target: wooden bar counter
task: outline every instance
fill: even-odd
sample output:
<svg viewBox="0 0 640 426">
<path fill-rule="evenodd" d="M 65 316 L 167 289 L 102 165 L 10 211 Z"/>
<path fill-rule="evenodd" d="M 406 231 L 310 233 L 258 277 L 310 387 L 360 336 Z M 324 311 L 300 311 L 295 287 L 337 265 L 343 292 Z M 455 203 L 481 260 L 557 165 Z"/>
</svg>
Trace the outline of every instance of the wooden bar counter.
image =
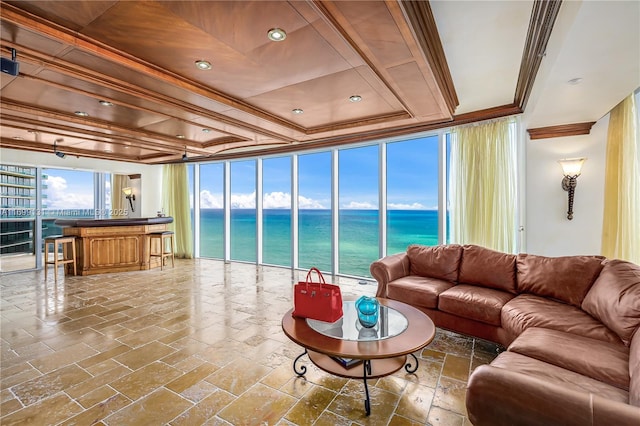
<svg viewBox="0 0 640 426">
<path fill-rule="evenodd" d="M 83 275 L 142 270 L 146 270 L 161 265 L 156 258 L 152 264 L 149 260 L 149 245 L 148 234 L 167 230 L 167 224 L 173 222 L 173 217 L 153 217 L 151 218 L 112 219 L 80 219 L 76 220 L 60 219 L 56 220 L 55 224 L 63 228 L 63 235 L 76 237 L 76 265 L 78 274 Z M 72 268 L 67 268 L 67 273 L 72 272 Z M 153 250 L 160 250 L 159 246 Z"/>
</svg>

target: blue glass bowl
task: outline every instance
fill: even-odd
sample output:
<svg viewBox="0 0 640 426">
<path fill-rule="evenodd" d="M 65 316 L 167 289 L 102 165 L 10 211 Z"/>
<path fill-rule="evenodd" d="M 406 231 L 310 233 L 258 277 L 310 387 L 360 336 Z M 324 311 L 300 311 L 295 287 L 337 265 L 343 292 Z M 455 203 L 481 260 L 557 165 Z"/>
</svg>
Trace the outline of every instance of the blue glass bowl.
<svg viewBox="0 0 640 426">
<path fill-rule="evenodd" d="M 355 302 L 355 306 L 357 310 L 358 314 L 358 318 L 361 325 L 366 328 L 371 328 L 376 326 L 378 321 L 379 309 L 379 303 L 375 297 L 362 296 Z"/>
</svg>

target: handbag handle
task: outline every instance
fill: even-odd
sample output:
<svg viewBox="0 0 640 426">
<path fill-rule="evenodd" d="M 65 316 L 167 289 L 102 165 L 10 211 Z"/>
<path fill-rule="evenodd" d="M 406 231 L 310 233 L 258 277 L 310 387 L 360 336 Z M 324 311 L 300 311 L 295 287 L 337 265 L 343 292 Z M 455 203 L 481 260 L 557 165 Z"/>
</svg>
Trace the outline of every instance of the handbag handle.
<svg viewBox="0 0 640 426">
<path fill-rule="evenodd" d="M 321 288 L 322 284 L 326 284 L 325 280 L 322 274 L 316 267 L 312 267 L 308 272 L 306 278 L 306 284 L 307 288 L 309 284 L 313 282 L 311 276 L 312 272 L 316 272 L 320 280 L 319 283 Z"/>
</svg>

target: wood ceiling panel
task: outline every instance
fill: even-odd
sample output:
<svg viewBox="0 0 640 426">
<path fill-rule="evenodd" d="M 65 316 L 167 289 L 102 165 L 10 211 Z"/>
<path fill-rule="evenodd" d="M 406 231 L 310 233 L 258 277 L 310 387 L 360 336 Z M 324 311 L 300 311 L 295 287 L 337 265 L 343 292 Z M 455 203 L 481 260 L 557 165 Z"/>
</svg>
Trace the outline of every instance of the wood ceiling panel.
<svg viewBox="0 0 640 426">
<path fill-rule="evenodd" d="M 407 105 L 414 115 L 432 120 L 439 119 L 446 120 L 450 117 L 443 109 L 444 105 L 437 101 L 440 94 L 425 78 L 424 74 L 416 62 L 411 62 L 393 67 L 387 70 L 397 83 L 398 88 Z M 414 96 L 417 92 L 421 96 Z"/>
<path fill-rule="evenodd" d="M 87 2 L 67 1 L 32 1 L 28 2 L 22 1 L 7 1 L 7 3 L 15 5 L 31 13 L 76 31 L 80 30 L 117 3 L 117 0 L 110 0 L 104 1 L 96 0 Z"/>
<path fill-rule="evenodd" d="M 351 2 L 345 1 L 330 2 L 350 24 L 357 33 L 359 38 L 379 63 L 386 67 L 412 60 L 413 56 L 407 45 L 401 32 L 394 20 L 386 4 L 378 1 Z"/>
<path fill-rule="evenodd" d="M 164 1 L 161 5 L 171 11 L 177 16 L 214 37 L 241 54 L 251 57 L 251 53 L 268 44 L 273 43 L 267 39 L 267 31 L 276 27 L 286 30 L 289 36 L 309 24 L 295 9 L 289 2 L 281 1 L 225 1 L 201 2 Z M 242 19 L 230 19 L 230 17 L 242 17 Z"/>
<path fill-rule="evenodd" d="M 184 136 L 184 142 L 193 142 L 206 143 L 214 139 L 230 136 L 227 133 L 213 131 L 207 132 L 203 132 L 201 126 L 198 126 L 194 123 L 186 123 L 186 122 L 173 119 L 168 119 L 142 127 L 146 130 L 162 134 L 175 136 L 176 135 L 180 135 Z"/>
<path fill-rule="evenodd" d="M 75 111 L 87 112 L 90 117 L 108 121 L 116 121 L 125 127 L 137 128 L 164 120 L 164 116 L 125 107 L 114 108 L 101 106 L 98 102 L 99 99 L 48 85 L 42 82 L 31 79 L 28 85 L 15 86 L 11 85 L 4 89 L 2 93 L 3 99 L 14 100 L 29 104 L 36 104 L 41 107 L 59 111 L 73 117 Z"/>
<path fill-rule="evenodd" d="M 33 31 L 28 30 L 6 21 L 1 21 L 0 28 L 0 36 L 3 42 L 3 47 L 11 47 L 16 44 L 29 47 L 34 50 L 46 52 L 52 56 L 56 56 L 68 46 L 59 41 L 48 38 Z M 21 55 L 21 51 L 17 50 L 17 59 L 20 63 Z"/>
<path fill-rule="evenodd" d="M 251 98 L 250 102 L 265 109 L 269 109 L 307 128 L 323 126 L 336 121 L 344 122 L 356 120 L 371 116 L 392 114 L 399 111 L 386 102 L 361 76 L 357 70 L 348 70 L 317 79 L 290 86 Z M 351 102 L 348 98 L 352 95 L 359 95 L 363 98 L 361 102 Z M 291 112 L 295 108 L 303 109 L 305 113 L 296 115 Z"/>
</svg>

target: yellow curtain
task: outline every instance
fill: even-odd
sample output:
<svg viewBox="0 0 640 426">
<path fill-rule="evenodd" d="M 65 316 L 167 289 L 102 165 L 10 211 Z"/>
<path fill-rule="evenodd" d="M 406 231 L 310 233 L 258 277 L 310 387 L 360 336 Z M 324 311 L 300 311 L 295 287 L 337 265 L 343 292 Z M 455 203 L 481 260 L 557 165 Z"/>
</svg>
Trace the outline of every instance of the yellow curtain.
<svg viewBox="0 0 640 426">
<path fill-rule="evenodd" d="M 516 125 L 513 119 L 503 119 L 496 121 L 453 129 L 451 134 L 449 184 L 450 235 L 452 243 L 467 244 L 475 244 L 512 254 L 516 249 L 517 175 Z"/>
<path fill-rule="evenodd" d="M 128 175 L 111 174 L 111 217 L 114 218 L 127 217 L 126 211 L 128 211 L 129 207 L 125 202 L 125 197 L 122 191 L 123 188 L 128 186 Z"/>
<path fill-rule="evenodd" d="M 613 109 L 610 113 L 607 142 L 603 225 L 602 240 L 602 254 L 607 257 L 623 259 L 640 264 L 640 168 L 637 114 L 634 96 L 632 93 Z"/>
<path fill-rule="evenodd" d="M 187 164 L 168 164 L 163 166 L 163 197 L 162 204 L 165 212 L 168 216 L 172 216 L 174 220 L 168 227 L 175 232 L 176 245 L 175 256 L 182 258 L 193 258 L 193 244 L 188 183 Z"/>
</svg>

